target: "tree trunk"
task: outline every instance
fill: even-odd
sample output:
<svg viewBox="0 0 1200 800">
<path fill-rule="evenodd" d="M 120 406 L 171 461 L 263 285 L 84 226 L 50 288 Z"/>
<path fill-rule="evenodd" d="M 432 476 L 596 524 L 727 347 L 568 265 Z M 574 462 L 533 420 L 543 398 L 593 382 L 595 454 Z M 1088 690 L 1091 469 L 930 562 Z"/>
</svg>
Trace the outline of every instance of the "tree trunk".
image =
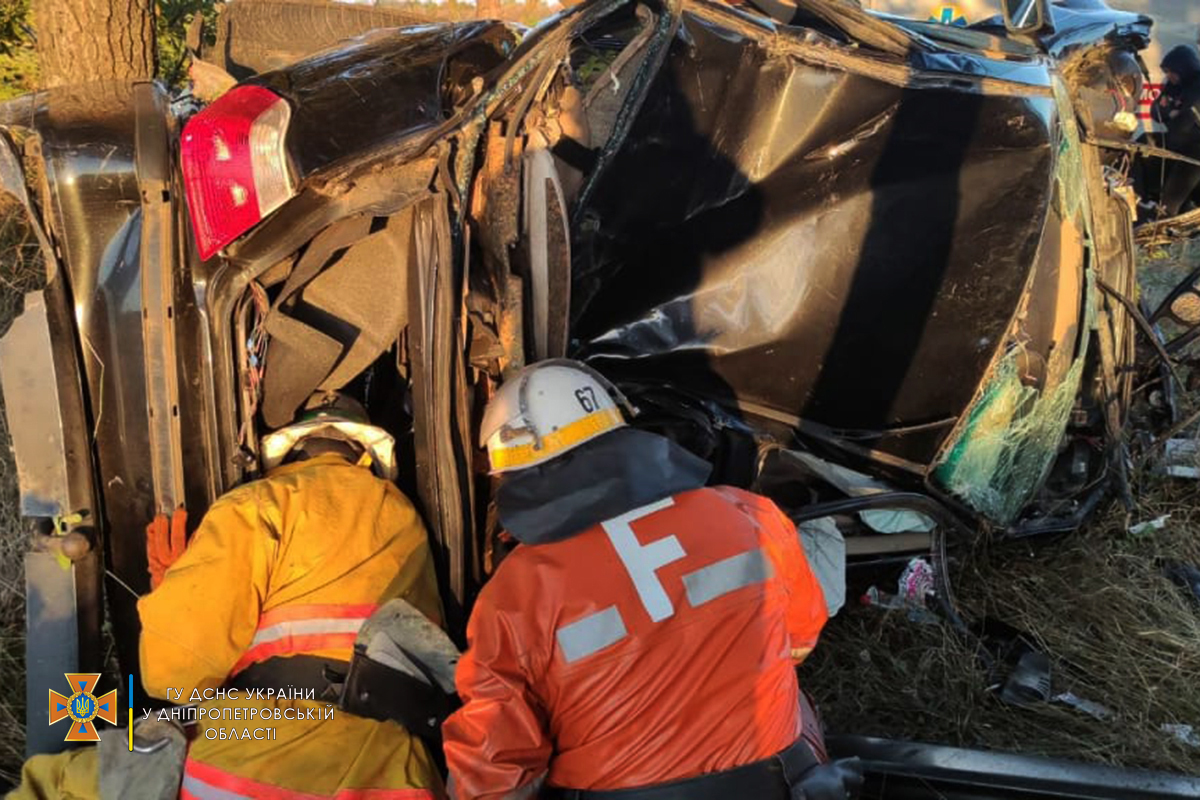
<svg viewBox="0 0 1200 800">
<path fill-rule="evenodd" d="M 99 81 L 127 82 L 152 78 L 156 70 L 153 0 L 33 0 L 32 7 L 41 72 L 41 85 L 45 88 Z"/>
</svg>

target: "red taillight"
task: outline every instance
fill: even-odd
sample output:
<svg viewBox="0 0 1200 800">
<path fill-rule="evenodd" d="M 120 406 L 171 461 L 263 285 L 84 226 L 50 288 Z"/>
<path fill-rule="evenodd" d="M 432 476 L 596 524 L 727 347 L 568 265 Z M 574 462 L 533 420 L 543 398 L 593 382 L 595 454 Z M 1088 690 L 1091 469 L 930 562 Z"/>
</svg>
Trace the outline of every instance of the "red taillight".
<svg viewBox="0 0 1200 800">
<path fill-rule="evenodd" d="M 261 86 L 247 85 L 232 89 L 188 121 L 183 130 L 181 149 L 182 169 L 193 228 L 201 258 L 206 259 L 239 236 L 288 200 L 294 193 L 285 146 L 285 136 L 291 114 L 288 102 Z"/>
</svg>

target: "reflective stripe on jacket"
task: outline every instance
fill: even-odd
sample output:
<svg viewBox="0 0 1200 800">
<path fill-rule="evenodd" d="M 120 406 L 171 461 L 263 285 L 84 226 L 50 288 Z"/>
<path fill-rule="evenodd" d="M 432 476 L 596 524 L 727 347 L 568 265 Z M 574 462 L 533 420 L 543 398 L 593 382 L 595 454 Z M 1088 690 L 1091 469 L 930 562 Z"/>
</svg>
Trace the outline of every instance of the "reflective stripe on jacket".
<svg viewBox="0 0 1200 800">
<path fill-rule="evenodd" d="M 248 779 L 189 758 L 185 769 L 180 795 L 181 800 L 434 800 L 434 796 L 428 789 L 342 789 L 331 795 L 294 791 Z"/>
<path fill-rule="evenodd" d="M 441 607 L 425 528 L 412 503 L 394 486 L 333 454 L 279 467 L 266 478 L 232 490 L 213 504 L 190 540 L 184 554 L 167 570 L 161 587 L 139 599 L 141 680 L 149 695 L 179 702 L 166 689 L 220 688 L 235 671 L 272 655 L 306 654 L 347 661 L 352 654 L 353 634 L 372 608 L 394 597 L 403 597 L 432 619 L 441 622 Z"/>
<path fill-rule="evenodd" d="M 357 630 L 380 604 L 400 596 L 440 624 L 441 608 L 426 531 L 413 505 L 395 486 L 334 454 L 282 466 L 263 479 L 232 490 L 211 507 L 180 558 L 167 571 L 160 586 L 138 602 L 142 624 L 140 677 L 150 695 L 188 703 L 193 691 L 221 688 L 231 676 L 256 661 L 304 654 L 348 662 Z M 349 715 L 324 704 L 283 698 L 247 700 L 248 691 L 231 698 L 205 702 L 189 747 L 187 768 L 193 797 L 441 798 L 441 780 L 423 744 L 398 725 Z"/>
<path fill-rule="evenodd" d="M 520 546 L 505 559 L 476 602 L 468 630 L 469 648 L 457 668 L 457 683 L 464 705 L 443 727 L 447 761 L 458 798 L 503 798 L 548 771 L 548 785 L 581 789 L 614 789 L 658 784 L 744 765 L 783 750 L 801 734 L 802 723 L 794 664 L 811 650 L 827 617 L 823 595 L 805 559 L 794 525 L 769 500 L 738 489 L 698 489 L 634 510 L 553 545 Z"/>
<path fill-rule="evenodd" d="M 289 656 L 311 652 L 343 649 L 352 651 L 356 636 L 363 623 L 378 608 L 378 604 L 321 604 L 315 605 L 295 604 L 274 609 L 262 615 L 249 648 L 233 667 L 231 674 L 236 674 L 251 664 L 265 661 L 273 657 Z"/>
</svg>

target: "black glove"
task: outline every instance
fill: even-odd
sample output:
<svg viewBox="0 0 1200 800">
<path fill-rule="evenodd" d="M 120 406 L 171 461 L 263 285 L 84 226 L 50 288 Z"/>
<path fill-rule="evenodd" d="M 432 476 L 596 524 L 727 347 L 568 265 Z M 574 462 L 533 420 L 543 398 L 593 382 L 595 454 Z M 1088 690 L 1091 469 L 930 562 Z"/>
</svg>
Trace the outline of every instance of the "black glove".
<svg viewBox="0 0 1200 800">
<path fill-rule="evenodd" d="M 863 785 L 863 770 L 861 760 L 855 757 L 816 766 L 804 774 L 798 783 L 791 787 L 791 800 L 856 800 Z"/>
</svg>

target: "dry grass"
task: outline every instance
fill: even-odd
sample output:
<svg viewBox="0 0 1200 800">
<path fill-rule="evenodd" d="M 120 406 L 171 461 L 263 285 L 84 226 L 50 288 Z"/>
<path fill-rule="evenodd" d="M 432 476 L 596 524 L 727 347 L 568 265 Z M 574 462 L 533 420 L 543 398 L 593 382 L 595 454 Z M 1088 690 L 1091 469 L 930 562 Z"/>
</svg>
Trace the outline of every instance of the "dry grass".
<svg viewBox="0 0 1200 800">
<path fill-rule="evenodd" d="M 1195 691 L 1200 669 L 1200 610 L 1160 572 L 1162 558 L 1200 564 L 1200 517 L 1194 484 L 1155 487 L 1142 502 L 1141 519 L 1171 513 L 1167 528 L 1135 538 L 1126 533 L 1124 510 L 1114 509 L 1084 531 L 1052 541 L 980 548 L 962 559 L 955 570 L 960 604 L 969 620 L 989 616 L 1023 630 L 1053 661 L 1054 693 L 1066 691 L 1108 707 L 1116 717 L 1104 722 L 1062 705 L 1016 708 L 1002 704 L 988 688 L 989 678 L 971 644 L 951 635 L 946 628 L 911 623 L 903 613 L 852 607 L 833 621 L 801 679 L 821 704 L 830 730 L 1104 762 L 1117 765 L 1200 774 L 1200 748 L 1189 747 L 1159 729 L 1165 724 L 1200 725 L 1200 692 Z"/>
<path fill-rule="evenodd" d="M 26 529 L 19 514 L 17 479 L 3 405 L 0 397 L 0 785 L 16 780 L 24 757 L 25 739 L 24 590 L 23 555 L 26 550 Z M 23 217 L 8 207 L 0 206 L 0 333 L 6 331 L 14 317 L 21 312 L 23 294 L 39 287 L 43 279 L 37 244 L 23 223 Z"/>
<path fill-rule="evenodd" d="M 1003 676 L 986 671 L 974 645 L 942 627 L 911 623 L 903 613 L 850 607 L 832 621 L 801 679 L 821 704 L 830 730 L 1094 761 L 1124 766 L 1200 774 L 1200 751 L 1161 731 L 1162 725 L 1191 725 L 1200 737 L 1200 606 L 1162 574 L 1163 560 L 1200 565 L 1200 504 L 1195 481 L 1171 482 L 1142 473 L 1134 522 L 1171 514 L 1165 529 L 1130 536 L 1125 509 L 1114 507 L 1077 533 L 1052 540 L 994 545 L 980 541 L 971 552 L 957 553 L 952 575 L 962 612 L 969 622 L 991 617 L 1018 629 L 1052 660 L 1053 693 L 1068 692 L 1111 709 L 1114 717 L 1103 721 L 1061 705 L 1018 708 L 1003 704 L 989 685 Z M 1142 297 L 1153 307 L 1200 262 L 1200 241 L 1142 252 Z"/>
</svg>

